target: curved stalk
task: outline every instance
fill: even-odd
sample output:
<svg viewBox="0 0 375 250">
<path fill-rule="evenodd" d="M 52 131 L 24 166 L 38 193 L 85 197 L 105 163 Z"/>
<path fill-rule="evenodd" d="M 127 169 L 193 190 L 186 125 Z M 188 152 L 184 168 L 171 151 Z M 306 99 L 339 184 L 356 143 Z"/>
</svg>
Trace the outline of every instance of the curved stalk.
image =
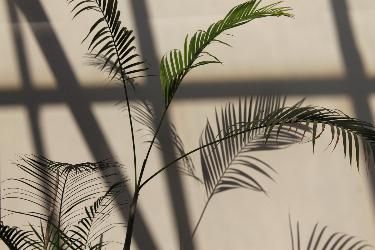
<svg viewBox="0 0 375 250">
<path fill-rule="evenodd" d="M 264 128 L 267 126 L 265 125 L 261 126 L 260 126 L 252 128 L 248 130 L 246 130 L 227 136 L 211 142 L 204 145 L 196 148 L 182 155 L 169 163 L 162 168 L 157 171 L 148 178 L 139 186 L 139 190 L 147 183 L 150 181 L 159 174 L 178 161 L 188 156 L 193 153 L 198 151 L 209 146 L 217 143 L 230 138 L 250 131 L 254 129 L 259 129 Z"/>
<path fill-rule="evenodd" d="M 118 49 L 117 46 L 114 46 L 115 51 L 117 57 L 119 61 L 119 65 L 121 68 L 121 78 L 123 85 L 124 93 L 126 101 L 128 113 L 128 116 L 130 125 L 132 142 L 133 154 L 134 174 L 135 187 L 135 191 L 137 188 L 137 181 L 136 183 L 137 177 L 137 168 L 136 151 L 134 133 L 134 129 L 131 112 L 128 93 L 126 83 L 126 78 L 123 70 L 122 67 L 120 59 L 120 54 Z M 116 44 L 115 40 L 115 36 L 112 31 L 108 22 L 104 14 L 104 10 L 101 11 L 101 12 L 106 24 L 108 29 L 110 33 L 110 39 L 112 40 L 113 44 Z"/>
<path fill-rule="evenodd" d="M 169 106 L 168 104 L 163 112 L 160 120 L 154 135 L 151 141 L 145 157 L 143 162 L 138 180 L 136 178 L 135 181 L 135 191 L 130 207 L 128 221 L 128 225 L 125 240 L 124 246 L 123 250 L 130 250 L 134 224 L 137 208 L 137 204 L 141 185 L 141 181 L 144 173 L 145 167 L 149 157 L 152 148 L 155 142 L 157 136 L 159 132 Z"/>
<path fill-rule="evenodd" d="M 169 105 L 168 104 L 163 112 L 160 120 L 156 130 L 151 141 L 142 165 L 140 175 L 138 181 L 137 186 L 140 186 L 141 181 L 143 176 L 144 170 L 150 154 L 152 148 L 155 142 L 157 136 L 160 130 L 164 119 L 168 109 Z"/>
<path fill-rule="evenodd" d="M 136 191 L 134 194 L 132 202 L 130 208 L 129 213 L 128 226 L 127 228 L 125 241 L 124 245 L 123 250 L 130 250 L 131 243 L 133 231 L 134 222 L 135 218 L 137 205 L 139 194 L 137 190 Z"/>
<path fill-rule="evenodd" d="M 202 211 L 196 224 L 192 233 L 191 238 L 194 238 L 196 232 L 205 212 L 207 208 L 209 203 L 213 196 L 213 192 L 209 197 Z"/>
</svg>

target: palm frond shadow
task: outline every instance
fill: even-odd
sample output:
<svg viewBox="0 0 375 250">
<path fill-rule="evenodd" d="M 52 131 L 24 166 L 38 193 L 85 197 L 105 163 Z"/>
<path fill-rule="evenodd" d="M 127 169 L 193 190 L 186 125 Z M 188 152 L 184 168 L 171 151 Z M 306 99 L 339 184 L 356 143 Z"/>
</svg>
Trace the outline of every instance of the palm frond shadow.
<svg viewBox="0 0 375 250">
<path fill-rule="evenodd" d="M 110 74 L 112 69 L 116 71 L 114 72 L 120 72 L 119 68 L 118 70 L 118 65 L 112 60 L 107 60 L 109 59 L 101 55 L 96 55 L 92 53 L 87 53 L 86 56 L 88 65 L 96 68 L 106 73 Z M 124 79 L 126 82 L 126 84 L 130 85 L 134 91 L 136 88 L 136 84 L 135 79 L 138 77 L 133 77 L 131 78 L 126 75 L 124 75 Z M 122 79 L 120 74 L 116 74 L 118 75 L 113 76 L 111 80 L 117 80 L 119 84 L 123 79 Z M 139 77 L 143 77 L 145 76 L 141 76 Z"/>
<path fill-rule="evenodd" d="M 133 31 L 122 25 L 117 0 L 67 0 L 68 4 L 72 6 L 73 19 L 86 11 L 93 11 L 98 13 L 99 17 L 91 27 L 90 30 L 82 42 L 86 41 L 88 38 L 90 41 L 88 48 L 90 53 L 104 61 L 102 65 L 102 70 L 107 69 L 111 78 L 117 77 L 122 79 L 124 83 L 131 78 L 142 76 L 138 74 L 147 70 L 147 68 L 143 67 L 145 61 L 139 60 L 139 55 L 135 51 L 134 41 L 135 39 Z"/>
<path fill-rule="evenodd" d="M 222 108 L 220 112 L 215 111 L 215 127 L 208 121 L 200 139 L 200 144 L 201 148 L 200 152 L 203 181 L 206 191 L 207 200 L 193 232 L 194 235 L 201 221 L 209 203 L 214 195 L 222 192 L 239 188 L 243 188 L 255 191 L 267 193 L 260 180 L 265 179 L 274 181 L 273 175 L 277 173 L 275 169 L 264 161 L 248 154 L 257 151 L 263 151 L 280 149 L 302 141 L 306 133 L 301 132 L 299 127 L 292 126 L 286 129 L 270 133 L 268 137 L 264 134 L 266 128 L 256 128 L 251 130 L 241 129 L 242 125 L 264 119 L 274 111 L 284 107 L 286 99 L 278 96 L 263 96 L 259 97 L 255 97 L 239 99 L 237 106 L 229 104 Z M 226 136 L 235 130 L 237 134 L 233 136 Z M 296 104 L 296 106 L 302 105 L 302 101 Z"/>
<path fill-rule="evenodd" d="M 33 218 L 40 222 L 40 226 L 31 225 L 34 238 L 34 245 L 40 245 L 43 249 L 48 246 L 59 249 L 85 249 L 93 246 L 92 243 L 99 240 L 102 235 L 112 228 L 109 218 L 116 207 L 115 201 L 116 197 L 123 189 L 126 180 L 118 180 L 117 171 L 119 164 L 109 160 L 105 160 L 98 162 L 88 162 L 77 164 L 64 163 L 52 161 L 42 156 L 24 156 L 16 164 L 27 176 L 20 178 L 11 178 L 6 181 L 9 187 L 4 190 L 2 199 L 9 200 L 21 200 L 24 204 L 14 209 L 5 209 L 8 213 L 25 216 L 25 220 Z M 103 178 L 114 182 L 103 184 Z"/>
<path fill-rule="evenodd" d="M 284 148 L 292 144 L 300 142 L 305 135 L 299 131 L 299 127 L 285 129 L 280 131 L 273 131 L 267 138 L 264 134 L 265 128 L 253 129 L 225 139 L 228 133 L 233 130 L 238 132 L 240 128 L 241 124 L 252 122 L 259 119 L 263 119 L 276 110 L 282 108 L 285 104 L 285 98 L 270 96 L 262 96 L 249 99 L 239 99 L 237 108 L 233 104 L 229 104 L 221 110 L 220 115 L 216 110 L 215 115 L 216 122 L 214 128 L 208 120 L 208 122 L 200 140 L 200 145 L 212 144 L 211 145 L 200 150 L 202 171 L 207 197 L 211 197 L 213 194 L 228 190 L 238 188 L 245 188 L 257 191 L 265 192 L 263 186 L 255 177 L 264 177 L 273 180 L 272 174 L 276 173 L 275 169 L 265 162 L 248 154 L 257 151 L 263 151 Z M 216 140 L 221 140 L 219 143 L 210 144 Z"/>
<path fill-rule="evenodd" d="M 145 143 L 150 143 L 153 137 L 156 132 L 154 122 L 160 120 L 160 117 L 158 117 L 151 106 L 145 101 L 138 101 L 131 105 L 132 116 L 137 123 L 142 126 L 137 132 L 142 134 Z M 177 169 L 180 173 L 190 177 L 201 183 L 203 182 L 198 176 L 193 162 L 190 156 L 186 156 L 188 157 L 183 158 L 183 164 L 179 164 Z M 171 141 L 175 147 L 179 155 L 185 155 L 186 153 L 185 147 L 181 138 L 178 134 L 177 129 L 172 122 L 167 123 L 169 134 L 170 132 Z M 159 133 L 153 145 L 160 150 L 162 150 L 158 137 L 160 135 Z"/>
<path fill-rule="evenodd" d="M 337 232 L 329 232 L 328 226 L 320 226 L 317 222 L 314 227 L 310 233 L 305 233 L 301 230 L 301 226 L 298 220 L 294 226 L 289 216 L 289 226 L 292 250 L 300 250 L 304 249 L 309 250 L 313 249 L 316 250 L 332 250 L 336 249 L 345 250 L 358 250 L 373 249 L 375 248 L 364 240 L 361 240 L 354 236 L 345 233 Z"/>
<path fill-rule="evenodd" d="M 0 223 L 0 238 L 4 243 L 10 250 L 22 250 L 33 249 L 33 245 L 32 241 L 30 237 L 32 233 L 29 231 L 24 231 L 16 227 L 10 227 L 6 225 L 5 226 L 1 220 Z"/>
</svg>

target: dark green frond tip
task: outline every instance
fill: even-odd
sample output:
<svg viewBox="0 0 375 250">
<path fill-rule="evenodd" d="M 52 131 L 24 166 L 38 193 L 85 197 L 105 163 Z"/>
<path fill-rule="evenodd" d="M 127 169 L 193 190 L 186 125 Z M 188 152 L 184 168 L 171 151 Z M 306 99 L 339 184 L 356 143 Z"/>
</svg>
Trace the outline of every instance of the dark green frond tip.
<svg viewBox="0 0 375 250">
<path fill-rule="evenodd" d="M 88 46 L 89 52 L 100 59 L 105 58 L 105 60 L 102 64 L 102 70 L 106 69 L 112 79 L 117 77 L 122 79 L 124 83 L 131 79 L 142 76 L 138 74 L 147 70 L 144 66 L 144 61 L 140 60 L 138 55 L 135 51 L 133 31 L 123 26 L 123 25 L 120 19 L 120 12 L 118 9 L 118 0 L 67 0 L 68 4 L 72 6 L 72 12 L 75 17 L 80 15 L 87 11 L 97 12 L 99 13 L 99 17 L 91 27 L 83 41 L 90 39 L 89 48 Z"/>
<path fill-rule="evenodd" d="M 252 0 L 236 6 L 230 10 L 224 19 L 210 25 L 207 30 L 198 30 L 190 39 L 187 35 L 186 37 L 183 50 L 176 49 L 169 52 L 162 58 L 160 66 L 160 76 L 164 97 L 165 106 L 168 106 L 186 74 L 193 68 L 209 64 L 221 63 L 221 61 L 215 56 L 204 50 L 210 43 L 215 42 L 228 45 L 227 43 L 216 38 L 225 31 L 247 23 L 255 19 L 272 16 L 277 17 L 281 16 L 290 17 L 294 16 L 290 12 L 292 8 L 280 6 L 281 2 L 274 3 L 264 6 L 260 6 L 261 0 Z"/>
</svg>

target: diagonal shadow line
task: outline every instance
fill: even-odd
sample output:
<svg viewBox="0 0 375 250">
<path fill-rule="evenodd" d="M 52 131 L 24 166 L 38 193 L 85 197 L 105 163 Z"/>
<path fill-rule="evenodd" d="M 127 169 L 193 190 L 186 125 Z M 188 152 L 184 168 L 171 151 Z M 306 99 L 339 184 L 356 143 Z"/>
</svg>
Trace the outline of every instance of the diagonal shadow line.
<svg viewBox="0 0 375 250">
<path fill-rule="evenodd" d="M 97 122 L 90 109 L 89 103 L 86 97 L 82 91 L 59 42 L 57 37 L 51 27 L 47 16 L 39 0 L 30 0 L 26 1 L 22 0 L 12 0 L 22 12 L 31 26 L 32 31 L 51 70 L 57 82 L 59 92 L 63 97 L 70 109 L 92 154 L 97 161 L 106 158 L 113 158 L 110 148 Z M 138 231 L 134 231 L 134 237 L 137 244 L 145 249 L 156 249 L 155 245 L 147 226 L 146 226 L 143 218 L 140 214 Z M 124 221 L 128 213 L 127 208 L 121 211 Z M 120 197 L 116 200 L 118 204 L 122 204 L 124 197 Z M 130 191 L 125 189 L 125 197 L 130 197 Z M 117 175 L 119 179 L 125 179 L 119 171 Z M 108 183 L 112 180 L 106 180 Z"/>
<path fill-rule="evenodd" d="M 22 82 L 22 88 L 24 93 L 29 97 L 29 93 L 34 91 L 33 90 L 29 68 L 27 64 L 27 57 L 23 40 L 22 33 L 19 27 L 16 26 L 11 29 L 13 37 L 14 43 L 15 48 L 16 48 L 15 52 L 18 59 L 18 65 Z M 25 98 L 25 107 L 27 108 L 27 112 L 28 118 L 30 122 L 30 127 L 33 137 L 33 142 L 36 153 L 40 155 L 44 155 L 45 151 L 42 142 L 42 138 L 39 119 L 39 109 L 38 104 L 33 102 L 31 98 Z M 7 0 L 7 5 L 11 23 L 18 23 L 18 17 L 15 6 L 11 2 L 11 0 Z"/>
<path fill-rule="evenodd" d="M 169 197 L 172 201 L 175 225 L 177 228 L 181 248 L 194 250 L 195 247 L 191 238 L 192 232 L 190 221 L 190 217 L 186 202 L 185 194 L 183 189 L 181 177 L 177 169 L 177 163 L 176 166 L 167 170 L 166 173 L 168 185 Z M 138 40 L 140 45 L 141 53 L 147 60 L 147 62 L 158 69 L 158 60 L 154 43 L 148 10 L 144 0 L 132 0 L 130 3 L 132 7 L 133 18 L 135 22 L 139 39 Z M 170 122 L 168 114 L 164 118 L 164 123 L 159 133 L 159 143 L 160 141 L 162 159 L 163 163 L 169 162 L 177 158 L 177 152 L 175 147 L 169 130 L 168 130 Z M 156 116 L 154 117 L 161 117 L 161 113 L 164 108 L 164 106 L 161 101 L 162 100 L 161 95 L 156 95 L 153 93 L 162 93 L 159 77 L 154 77 L 152 81 L 149 77 L 146 81 L 145 87 L 143 90 L 143 94 L 151 103 L 154 108 Z M 154 127 L 157 126 L 158 121 L 154 121 Z"/>
<path fill-rule="evenodd" d="M 372 118 L 369 102 L 369 92 L 364 90 L 363 86 L 366 86 L 366 77 L 362 60 L 361 59 L 359 51 L 354 38 L 352 24 L 350 20 L 348 8 L 347 4 L 347 0 L 331 0 L 331 4 L 334 16 L 341 54 L 343 58 L 348 79 L 351 81 L 349 94 L 350 94 L 353 100 L 354 109 L 358 117 L 359 118 L 373 123 L 373 116 Z M 372 195 L 373 203 L 375 203 L 375 174 L 372 170 L 372 175 L 370 178 L 370 184 L 372 188 Z"/>
<path fill-rule="evenodd" d="M 202 86 L 186 85 L 181 87 L 180 93 L 177 97 L 180 99 L 189 98 L 204 98 L 217 97 L 238 96 L 238 93 L 244 93 L 243 90 L 247 93 L 254 94 L 254 91 L 260 93 L 268 93 L 276 89 L 283 90 L 288 90 L 282 92 L 290 95 L 330 94 L 350 94 L 354 84 L 350 85 L 353 81 L 353 72 L 363 72 L 363 67 L 359 67 L 360 70 L 354 70 L 348 65 L 355 61 L 360 62 L 360 64 L 354 64 L 354 68 L 358 65 L 362 64 L 359 58 L 358 51 L 356 56 L 349 56 L 349 54 L 357 51 L 355 46 L 353 37 L 347 37 L 348 31 L 348 26 L 350 32 L 349 20 L 347 15 L 341 1 L 334 1 L 334 9 L 338 17 L 340 18 L 336 19 L 339 33 L 341 48 L 353 48 L 346 53 L 343 53 L 344 61 L 348 70 L 348 79 L 338 80 L 326 80 L 322 79 L 314 80 L 287 80 L 283 81 L 277 80 L 273 81 L 263 80 L 258 80 L 248 86 L 248 82 L 238 82 L 242 86 L 229 87 L 214 83 L 207 83 L 206 91 L 202 91 Z M 100 101 L 113 100 L 118 98 L 117 89 L 113 88 L 107 89 L 91 88 L 86 90 L 88 99 Z M 25 94 L 18 91 L 0 91 L 0 104 L 6 104 L 10 105 L 24 103 Z M 42 90 L 42 100 L 35 101 L 43 103 L 48 102 L 62 102 L 65 100 L 59 94 L 53 90 Z M 360 85 L 353 87 L 356 89 L 361 88 L 361 92 L 374 92 L 373 87 L 374 83 L 369 82 L 365 84 L 365 78 Z M 215 87 L 215 94 L 210 94 L 207 91 L 213 87 Z M 100 93 L 105 92 L 104 98 Z M 200 92 L 195 91 L 199 87 Z M 259 90 L 261 84 L 263 89 Z M 352 61 L 351 58 L 358 58 Z M 315 84 L 312 88 L 310 84 Z M 318 88 L 314 87 L 318 84 Z M 286 82 L 292 82 L 291 84 Z M 216 89 L 218 86 L 219 90 Z"/>
</svg>

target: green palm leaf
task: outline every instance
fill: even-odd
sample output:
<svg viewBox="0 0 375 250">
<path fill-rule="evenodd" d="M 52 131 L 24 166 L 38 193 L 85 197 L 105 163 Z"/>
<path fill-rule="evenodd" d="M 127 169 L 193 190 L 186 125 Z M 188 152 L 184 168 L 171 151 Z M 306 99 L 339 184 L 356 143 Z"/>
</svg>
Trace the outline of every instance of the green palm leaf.
<svg viewBox="0 0 375 250">
<path fill-rule="evenodd" d="M 326 226 L 321 226 L 317 223 L 315 224 L 313 229 L 309 235 L 308 233 L 305 241 L 303 238 L 303 233 L 301 233 L 300 223 L 297 221 L 295 228 L 294 230 L 291 220 L 289 226 L 290 231 L 292 250 L 299 250 L 303 249 L 310 250 L 326 250 L 330 249 L 351 250 L 356 250 L 375 249 L 369 244 L 365 240 L 360 240 L 356 237 L 348 234 L 337 232 L 329 232 L 328 227 Z"/>
<path fill-rule="evenodd" d="M 142 66 L 145 63 L 139 59 L 139 55 L 134 52 L 135 48 L 134 43 L 135 38 L 132 31 L 123 26 L 120 20 L 120 12 L 118 9 L 118 0 L 67 0 L 68 4 L 72 5 L 72 12 L 75 18 L 86 11 L 95 11 L 101 14 L 100 16 L 91 27 L 90 30 L 83 41 L 87 39 L 91 39 L 88 49 L 90 53 L 94 53 L 94 57 L 105 58 L 102 69 L 106 69 L 108 65 L 112 68 L 109 71 L 109 76 L 113 78 L 118 77 L 122 79 L 124 83 L 129 80 L 139 76 L 138 73 L 148 70 Z"/>
<path fill-rule="evenodd" d="M 285 16 L 289 17 L 293 16 L 289 12 L 291 9 L 287 7 L 279 7 L 280 2 L 260 7 L 261 0 L 251 0 L 232 8 L 225 17 L 217 22 L 210 25 L 206 31 L 201 30 L 196 32 L 190 39 L 186 36 L 183 50 L 173 50 L 168 53 L 162 58 L 160 66 L 160 76 L 164 97 L 165 106 L 168 106 L 186 74 L 192 69 L 199 66 L 216 63 L 222 63 L 219 59 L 205 50 L 208 45 L 214 42 L 218 42 L 226 45 L 226 43 L 216 38 L 225 31 L 244 24 L 258 18 L 273 16 Z"/>
</svg>

